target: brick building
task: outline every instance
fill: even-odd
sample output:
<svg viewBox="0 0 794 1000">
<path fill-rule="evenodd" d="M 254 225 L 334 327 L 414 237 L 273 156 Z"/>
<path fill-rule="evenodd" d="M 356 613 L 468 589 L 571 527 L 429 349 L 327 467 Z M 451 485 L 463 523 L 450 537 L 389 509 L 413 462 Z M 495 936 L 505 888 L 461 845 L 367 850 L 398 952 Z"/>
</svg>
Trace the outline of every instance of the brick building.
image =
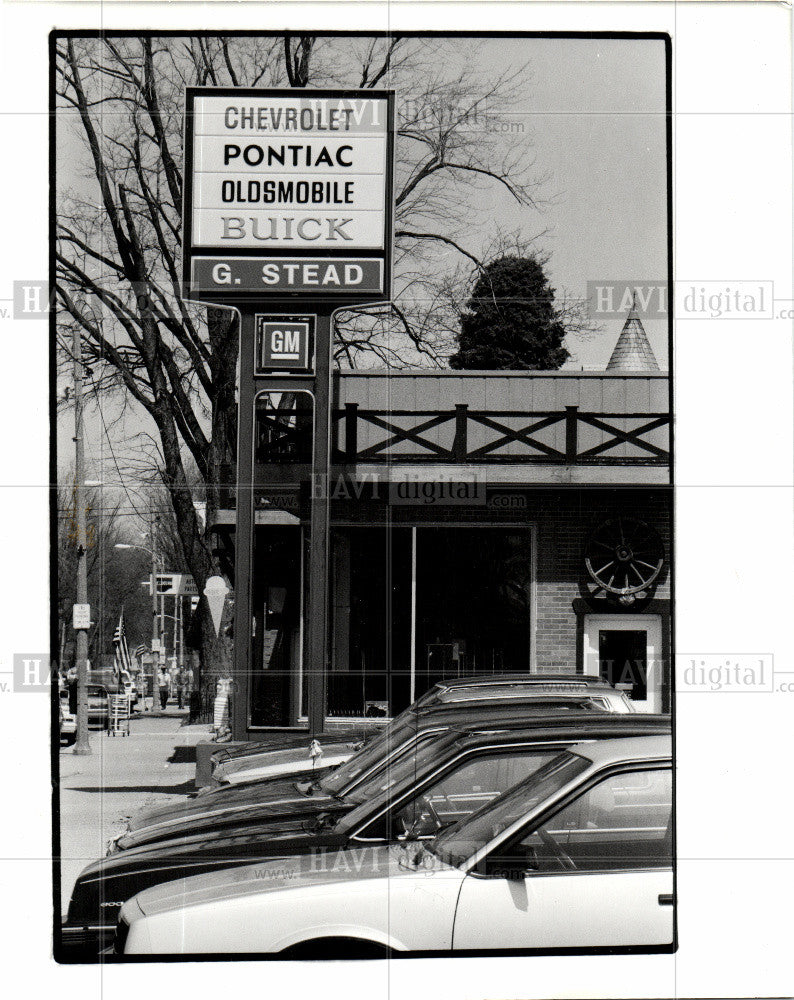
<svg viewBox="0 0 794 1000">
<path fill-rule="evenodd" d="M 621 366 L 605 372 L 354 372 L 335 375 L 330 483 L 311 485 L 312 401 L 308 393 L 259 392 L 255 433 L 252 668 L 233 705 L 234 737 L 247 739 L 268 728 L 306 726 L 306 672 L 318 666 L 305 663 L 308 528 L 312 489 L 327 488 L 331 501 L 329 617 L 326 670 L 328 724 L 395 715 L 436 680 L 449 675 L 550 670 L 600 674 L 629 691 L 640 710 L 669 710 L 671 522 L 669 382 L 666 373 L 644 367 L 621 349 Z M 232 545 L 234 511 L 217 524 L 219 541 Z M 637 347 L 635 317 L 629 316 L 629 340 Z"/>
</svg>

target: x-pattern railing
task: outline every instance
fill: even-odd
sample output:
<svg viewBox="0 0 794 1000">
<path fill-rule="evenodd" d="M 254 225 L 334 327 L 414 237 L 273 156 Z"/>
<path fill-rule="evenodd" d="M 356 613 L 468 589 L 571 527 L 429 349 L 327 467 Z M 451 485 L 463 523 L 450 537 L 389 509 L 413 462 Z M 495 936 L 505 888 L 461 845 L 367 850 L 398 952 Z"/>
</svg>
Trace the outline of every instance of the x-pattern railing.
<svg viewBox="0 0 794 1000">
<path fill-rule="evenodd" d="M 334 416 L 343 434 L 336 453 L 336 460 L 345 463 L 409 461 L 451 463 L 533 463 L 627 465 L 666 465 L 669 461 L 669 444 L 663 447 L 646 439 L 645 435 L 665 428 L 669 432 L 670 416 L 666 413 L 595 413 L 582 411 L 576 406 L 567 406 L 564 410 L 532 412 L 513 410 L 486 411 L 470 410 L 464 403 L 447 410 L 367 410 L 349 402 Z M 564 425 L 564 447 L 555 447 L 537 436 L 542 432 L 557 425 Z M 360 425 L 369 425 L 387 433 L 377 442 L 359 447 Z M 476 425 L 497 433 L 493 439 L 477 446 L 470 445 L 470 431 Z M 590 427 L 605 434 L 605 441 L 586 447 L 581 432 L 582 427 Z M 428 433 L 446 425 L 452 441 L 446 446 L 428 437 Z M 635 454 L 617 455 L 613 450 L 622 445 L 631 446 Z M 620 422 L 640 422 L 628 427 L 616 425 Z M 406 450 L 405 445 L 413 445 L 413 450 Z"/>
</svg>

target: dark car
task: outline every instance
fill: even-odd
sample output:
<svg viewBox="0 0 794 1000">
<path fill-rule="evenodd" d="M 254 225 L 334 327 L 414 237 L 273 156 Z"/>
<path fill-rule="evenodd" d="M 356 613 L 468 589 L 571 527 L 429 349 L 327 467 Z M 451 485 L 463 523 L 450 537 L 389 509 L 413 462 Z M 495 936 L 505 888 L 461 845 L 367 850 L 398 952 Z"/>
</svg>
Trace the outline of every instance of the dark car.
<svg viewBox="0 0 794 1000">
<path fill-rule="evenodd" d="M 539 698 L 534 694 L 525 699 L 514 696 L 505 699 L 441 704 L 402 714 L 392 725 L 343 764 L 335 768 L 320 769 L 282 779 L 276 778 L 235 786 L 221 787 L 187 802 L 146 811 L 130 820 L 129 833 L 117 839 L 113 849 L 124 849 L 169 836 L 189 823 L 191 829 L 216 826 L 221 822 L 237 822 L 259 810 L 261 815 L 271 809 L 274 800 L 301 804 L 301 808 L 312 806 L 307 800 L 344 794 L 350 791 L 373 769 L 391 758 L 411 750 L 423 740 L 449 728 L 492 721 L 517 725 L 531 718 L 558 712 L 605 714 L 603 707 L 584 694 L 580 696 L 562 695 L 557 698 Z"/>
<path fill-rule="evenodd" d="M 173 837 L 115 853 L 85 868 L 76 882 L 62 934 L 61 958 L 82 961 L 95 957 L 112 939 L 117 913 L 126 900 L 145 888 L 202 873 L 303 854 L 312 854 L 319 869 L 356 864 L 352 851 L 400 839 L 432 837 L 443 828 L 466 817 L 521 780 L 566 746 L 588 740 L 670 732 L 668 716 L 567 713 L 555 716 L 544 716 L 502 729 L 499 723 L 472 723 L 469 728 L 449 727 L 424 740 L 414 752 L 405 754 L 374 770 L 352 791 L 344 795 L 274 799 L 262 814 L 203 831 L 188 823 Z"/>
</svg>

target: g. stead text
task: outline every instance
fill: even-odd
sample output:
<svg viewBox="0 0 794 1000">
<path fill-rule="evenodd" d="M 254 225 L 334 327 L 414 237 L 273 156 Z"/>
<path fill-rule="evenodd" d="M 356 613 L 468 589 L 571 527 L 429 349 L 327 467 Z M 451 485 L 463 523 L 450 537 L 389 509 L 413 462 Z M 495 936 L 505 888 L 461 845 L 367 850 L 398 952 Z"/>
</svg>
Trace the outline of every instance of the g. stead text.
<svg viewBox="0 0 794 1000">
<path fill-rule="evenodd" d="M 345 229 L 353 223 L 353 218 L 345 218 L 321 216 L 304 216 L 298 219 L 291 216 L 253 216 L 246 218 L 238 216 L 222 216 L 222 240 L 240 240 L 249 237 L 263 242 L 272 241 L 297 241 L 312 242 L 323 237 L 329 242 L 353 240 L 353 236 Z"/>
</svg>

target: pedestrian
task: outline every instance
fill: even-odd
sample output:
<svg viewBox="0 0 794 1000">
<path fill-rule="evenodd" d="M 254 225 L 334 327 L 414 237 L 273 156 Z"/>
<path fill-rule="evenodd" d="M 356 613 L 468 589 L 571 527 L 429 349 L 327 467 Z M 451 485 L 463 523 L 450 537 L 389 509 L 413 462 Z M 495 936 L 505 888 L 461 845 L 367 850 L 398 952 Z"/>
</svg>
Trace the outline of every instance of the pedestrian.
<svg viewBox="0 0 794 1000">
<path fill-rule="evenodd" d="M 178 708 L 181 710 L 184 706 L 184 702 L 187 678 L 185 668 L 180 666 L 177 670 L 176 675 L 177 698 L 178 702 Z"/>
<path fill-rule="evenodd" d="M 163 667 L 159 667 L 157 676 L 160 698 L 161 710 L 165 710 L 167 705 L 169 694 L 169 688 L 170 680 L 168 672 Z"/>
</svg>

